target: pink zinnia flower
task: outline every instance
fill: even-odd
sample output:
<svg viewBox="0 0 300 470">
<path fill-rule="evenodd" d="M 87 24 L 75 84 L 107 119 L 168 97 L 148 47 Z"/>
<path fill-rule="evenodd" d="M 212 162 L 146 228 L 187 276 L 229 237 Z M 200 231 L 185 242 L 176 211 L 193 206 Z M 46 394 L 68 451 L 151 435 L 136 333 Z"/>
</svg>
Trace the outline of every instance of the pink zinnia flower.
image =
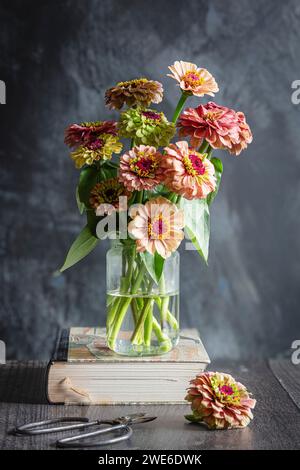
<svg viewBox="0 0 300 470">
<path fill-rule="evenodd" d="M 180 141 L 175 144 L 171 144 L 165 148 L 166 155 L 164 157 L 162 163 L 162 169 L 164 176 L 164 184 L 172 191 L 183 196 L 187 199 L 205 198 L 210 193 L 215 190 L 216 186 L 215 170 L 213 165 L 207 157 L 207 154 L 202 154 L 189 147 L 187 141 Z"/>
<path fill-rule="evenodd" d="M 137 251 L 142 252 L 146 251 L 153 254 L 157 251 L 163 258 L 169 257 L 173 251 L 177 249 L 184 237 L 183 229 L 184 225 L 184 214 L 182 209 L 178 209 L 178 207 L 167 199 L 161 196 L 147 201 L 145 205 L 139 204 L 131 207 L 129 214 L 133 219 L 128 226 L 128 231 L 136 240 Z"/>
<path fill-rule="evenodd" d="M 238 155 L 252 140 L 251 130 L 246 122 L 244 114 L 240 112 L 236 112 L 229 108 L 218 105 L 213 102 L 209 102 L 205 105 L 201 105 L 196 108 L 187 108 L 181 115 L 178 122 L 180 136 L 190 136 L 192 145 L 196 147 L 205 139 L 213 148 L 222 149 L 227 149 L 231 153 Z"/>
<path fill-rule="evenodd" d="M 191 404 L 193 414 L 185 417 L 192 422 L 203 423 L 211 429 L 243 428 L 247 426 L 253 417 L 251 410 L 256 406 L 256 400 L 252 399 L 245 386 L 240 383 L 235 381 L 231 375 L 217 372 L 205 372 L 198 375 L 191 382 L 186 398 Z"/>
<path fill-rule="evenodd" d="M 219 91 L 218 86 L 214 78 L 206 69 L 202 68 L 198 68 L 195 64 L 187 62 L 181 61 L 176 61 L 173 65 L 168 67 L 172 74 L 166 74 L 170 77 L 178 81 L 180 88 L 184 91 L 189 92 L 196 96 L 202 97 L 206 94 L 214 97 L 214 93 Z"/>
<path fill-rule="evenodd" d="M 161 153 L 157 151 L 155 147 L 149 146 L 141 145 L 135 147 L 124 154 L 120 159 L 120 170 L 119 179 L 129 191 L 138 190 L 150 190 L 161 182 L 162 178 L 162 173 L 160 165 L 162 157 Z"/>
<path fill-rule="evenodd" d="M 117 135 L 117 121 L 97 121 L 95 122 L 87 122 L 79 124 L 73 124 L 67 127 L 65 131 L 65 144 L 72 148 L 80 147 L 81 145 L 86 146 L 90 146 L 94 144 L 94 142 L 96 146 L 98 140 L 98 136 L 102 134 L 108 134 Z"/>
</svg>

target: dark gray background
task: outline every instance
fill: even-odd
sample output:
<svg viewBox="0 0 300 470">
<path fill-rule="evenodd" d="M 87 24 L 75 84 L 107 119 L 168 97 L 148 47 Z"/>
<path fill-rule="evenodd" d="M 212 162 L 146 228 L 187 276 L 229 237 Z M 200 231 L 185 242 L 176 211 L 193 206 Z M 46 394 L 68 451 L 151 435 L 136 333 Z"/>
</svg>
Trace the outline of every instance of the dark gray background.
<svg viewBox="0 0 300 470">
<path fill-rule="evenodd" d="M 297 0 L 273 1 L 236 1 L 50 0 L 2 1 L 0 8 L 1 79 L 7 84 L 7 104 L 0 107 L 1 123 L 1 224 L 0 241 L 1 271 L 0 338 L 6 341 L 9 358 L 48 358 L 51 348 L 56 327 L 103 324 L 105 313 L 105 253 L 109 244 L 104 243 L 84 261 L 58 278 L 51 275 L 63 261 L 67 248 L 84 223 L 78 214 L 74 194 L 77 175 L 63 142 L 63 131 L 68 123 L 107 118 L 110 114 L 103 104 L 104 90 L 118 81 L 144 76 L 160 80 L 165 86 L 164 110 L 170 117 L 179 95 L 175 82 L 166 77 L 167 67 L 177 59 L 189 60 L 209 69 L 216 78 L 221 90 L 215 98 L 216 102 L 244 111 L 253 130 L 254 142 L 239 158 L 222 154 L 225 170 L 221 191 L 212 209 L 211 251 L 208 269 L 202 264 L 195 253 L 182 251 L 181 287 L 181 325 L 198 327 L 211 356 L 238 358 L 273 355 L 289 350 L 292 340 L 300 338 L 299 293 L 299 209 L 300 143 L 299 120 L 300 106 L 291 104 L 291 81 L 300 78 L 300 4 Z"/>
</svg>

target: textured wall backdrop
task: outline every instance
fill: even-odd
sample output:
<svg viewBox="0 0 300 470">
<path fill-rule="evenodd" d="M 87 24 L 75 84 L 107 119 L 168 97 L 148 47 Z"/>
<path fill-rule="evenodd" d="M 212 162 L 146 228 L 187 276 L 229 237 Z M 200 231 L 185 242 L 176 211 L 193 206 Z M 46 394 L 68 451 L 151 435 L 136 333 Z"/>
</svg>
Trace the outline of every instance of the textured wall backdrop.
<svg viewBox="0 0 300 470">
<path fill-rule="evenodd" d="M 240 358 L 273 355 L 289 349 L 292 340 L 300 337 L 299 292 L 300 133 L 299 128 L 300 107 L 291 104 L 291 82 L 299 78 L 300 3 L 296 0 L 275 1 L 257 0 L 206 1 L 198 0 L 84 0 L 2 0 L 0 8 L 1 78 L 7 85 L 7 104 L 0 107 L 1 125 L 1 212 L 0 251 L 1 261 L 0 338 L 6 340 L 9 358 L 49 358 L 55 328 L 73 325 L 94 325 L 104 322 L 106 242 L 78 266 L 58 278 L 51 275 L 62 262 L 67 248 L 83 224 L 77 210 L 74 193 L 78 173 L 74 168 L 63 142 L 63 131 L 68 123 L 107 118 L 109 114 L 102 101 L 105 89 L 118 81 L 143 76 L 160 80 L 165 86 L 164 110 L 170 117 L 179 94 L 174 82 L 166 77 L 167 66 L 177 59 L 189 60 L 209 69 L 217 79 L 221 90 L 216 97 L 217 102 L 244 111 L 254 133 L 254 143 L 238 158 L 224 154 L 225 173 L 221 190 L 212 210 L 211 254 L 208 269 L 197 259 L 195 252 L 182 252 L 181 288 L 181 320 L 183 325 L 198 327 L 211 356 Z"/>
</svg>

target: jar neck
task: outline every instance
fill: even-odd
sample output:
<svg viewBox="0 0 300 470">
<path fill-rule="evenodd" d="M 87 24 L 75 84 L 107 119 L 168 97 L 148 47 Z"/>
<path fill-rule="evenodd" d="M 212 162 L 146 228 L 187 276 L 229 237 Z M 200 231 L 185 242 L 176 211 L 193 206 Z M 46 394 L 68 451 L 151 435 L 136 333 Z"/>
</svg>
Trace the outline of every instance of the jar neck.
<svg viewBox="0 0 300 470">
<path fill-rule="evenodd" d="M 111 248 L 133 248 L 135 245 L 135 240 L 129 238 L 125 239 L 121 239 L 117 238 L 118 239 L 112 239 L 110 240 L 110 244 Z"/>
</svg>

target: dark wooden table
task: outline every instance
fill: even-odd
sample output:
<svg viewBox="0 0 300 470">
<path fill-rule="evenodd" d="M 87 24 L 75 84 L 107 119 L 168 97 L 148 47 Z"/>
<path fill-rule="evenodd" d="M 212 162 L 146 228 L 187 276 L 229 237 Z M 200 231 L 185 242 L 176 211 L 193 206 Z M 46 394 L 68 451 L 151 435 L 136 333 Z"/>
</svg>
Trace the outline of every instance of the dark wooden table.
<svg viewBox="0 0 300 470">
<path fill-rule="evenodd" d="M 300 449 L 300 366 L 295 366 L 288 360 L 276 360 L 242 364 L 233 362 L 213 363 L 210 369 L 228 372 L 247 386 L 257 400 L 254 419 L 246 429 L 222 431 L 210 431 L 201 426 L 186 422 L 183 415 L 189 411 L 188 405 L 129 406 L 69 406 L 47 405 L 42 385 L 44 378 L 46 365 L 40 362 L 12 363 L 0 367 L 0 449 L 52 449 L 55 436 L 48 435 L 31 437 L 17 437 L 9 434 L 9 430 L 22 423 L 69 415 L 86 416 L 92 419 L 105 417 L 109 418 L 134 412 L 143 411 L 159 417 L 156 421 L 134 427 L 134 434 L 131 440 L 105 449 L 173 450 L 240 449 Z"/>
</svg>

